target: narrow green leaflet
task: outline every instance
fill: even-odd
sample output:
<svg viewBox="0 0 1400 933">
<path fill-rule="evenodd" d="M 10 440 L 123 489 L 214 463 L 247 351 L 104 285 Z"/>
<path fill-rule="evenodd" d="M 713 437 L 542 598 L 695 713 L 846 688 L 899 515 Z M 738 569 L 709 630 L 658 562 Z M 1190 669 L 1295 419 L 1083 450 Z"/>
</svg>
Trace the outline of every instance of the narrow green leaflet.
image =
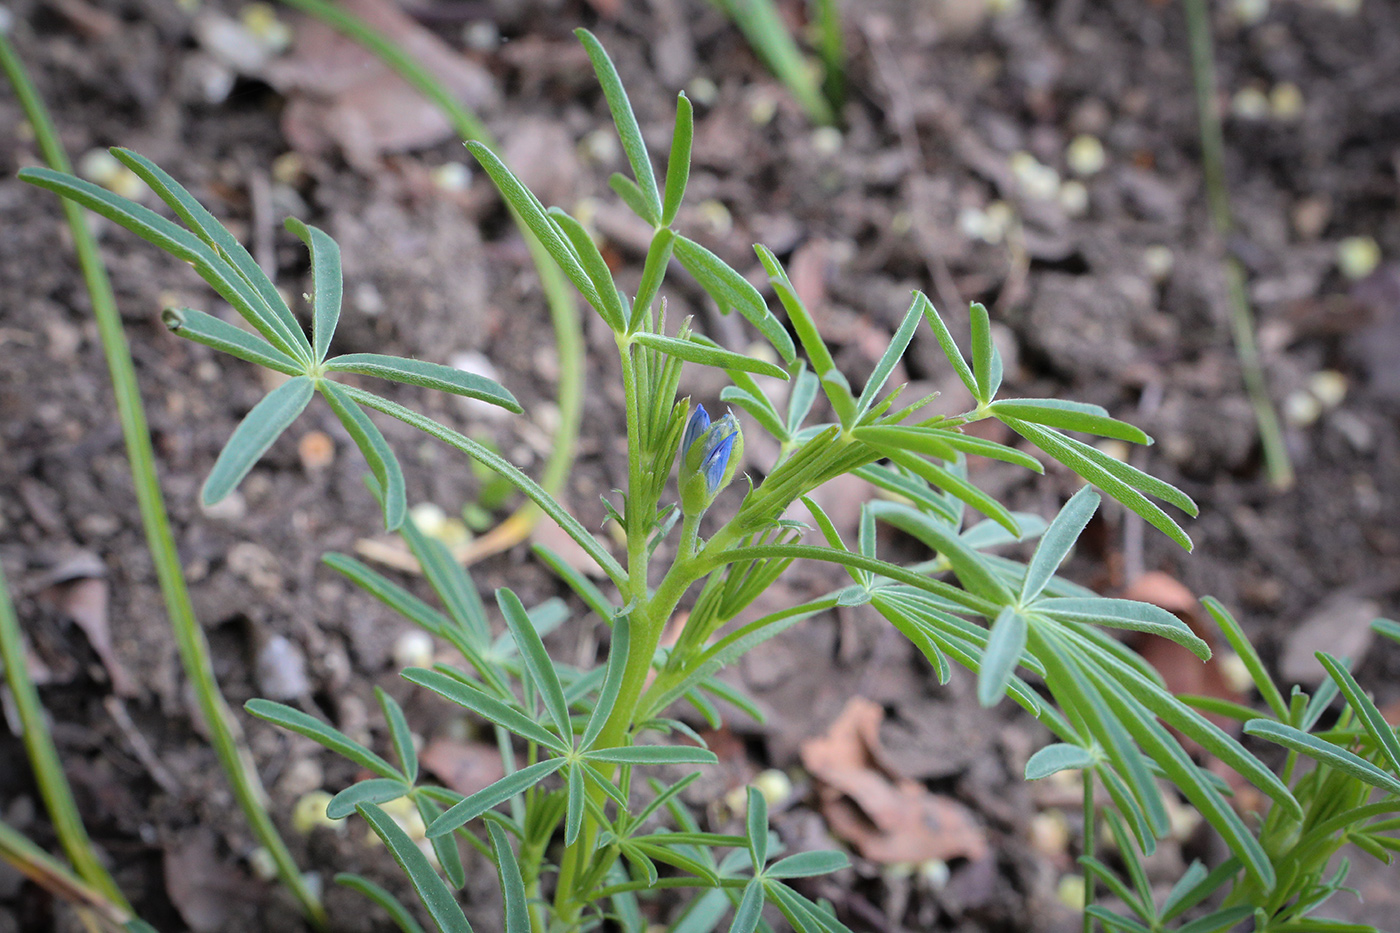
<svg viewBox="0 0 1400 933">
<path fill-rule="evenodd" d="M 233 432 L 219 456 L 202 490 L 202 501 L 205 506 L 211 506 L 223 500 L 241 481 L 277 438 L 304 410 L 314 394 L 314 381 L 308 376 L 298 376 L 284 383 L 259 401 Z"/>
<path fill-rule="evenodd" d="M 1344 772 L 1363 782 L 1392 794 L 1400 794 L 1400 779 L 1388 774 L 1364 759 L 1340 747 L 1288 725 L 1271 720 L 1255 719 L 1245 724 L 1244 730 L 1246 734 L 1261 737 L 1298 752 L 1320 763 Z"/>
<path fill-rule="evenodd" d="M 738 406 L 753 417 L 762 427 L 777 439 L 785 442 L 791 440 L 791 433 L 787 430 L 778 414 L 766 397 L 756 395 L 736 386 L 727 386 L 721 390 L 720 400 Z"/>
<path fill-rule="evenodd" d="M 634 213 L 653 226 L 657 224 L 658 217 L 652 213 L 650 205 L 641 190 L 633 180 L 620 173 L 614 172 L 609 179 L 609 186 Z"/>
<path fill-rule="evenodd" d="M 971 593 L 990 601 L 999 607 L 1014 604 L 1015 598 L 979 553 L 966 547 L 954 531 L 909 508 L 895 503 L 873 502 L 871 508 L 877 518 L 914 535 L 934 549 L 948 562 L 964 587 Z"/>
<path fill-rule="evenodd" d="M 912 339 L 922 314 L 922 307 L 914 300 L 866 383 L 857 403 L 857 417 L 863 416 L 871 408 L 897 364 L 902 358 Z"/>
<path fill-rule="evenodd" d="M 458 563 L 444 543 L 423 533 L 410 518 L 400 529 L 424 575 L 454 621 L 478 653 L 486 653 L 491 641 L 490 624 L 474 581 L 464 567 Z M 480 656 L 474 654 L 471 658 L 475 664 Z M 482 671 L 483 675 L 491 679 L 488 671 Z"/>
<path fill-rule="evenodd" d="M 358 782 L 336 794 L 326 806 L 326 816 L 334 820 L 343 819 L 354 813 L 359 805 L 365 803 L 380 804 L 403 797 L 412 789 L 402 781 L 390 778 L 374 778 Z"/>
<path fill-rule="evenodd" d="M 496 405 L 519 415 L 523 410 L 510 392 L 491 379 L 448 366 L 421 360 L 395 357 L 372 353 L 357 353 L 338 356 L 328 361 L 324 367 L 327 372 L 350 372 L 428 388 L 475 399 Z"/>
<path fill-rule="evenodd" d="M 1020 531 L 1009 511 L 997 500 L 962 477 L 961 472 L 955 472 L 900 450 L 884 449 L 890 460 L 950 494 L 995 521 L 1010 533 L 1019 537 Z"/>
<path fill-rule="evenodd" d="M 970 394 L 975 398 L 980 394 L 977 380 L 954 340 L 947 326 L 930 300 L 921 292 L 915 291 L 915 303 L 919 305 L 925 318 L 929 323 L 946 357 Z"/>
<path fill-rule="evenodd" d="M 335 883 L 360 893 L 384 909 L 389 915 L 391 920 L 402 933 L 424 933 L 422 927 L 404 905 L 392 894 L 380 886 L 357 874 L 347 873 L 338 873 L 334 879 Z"/>
<path fill-rule="evenodd" d="M 340 553 L 331 552 L 322 556 L 323 563 L 340 573 L 393 610 L 432 634 L 443 637 L 450 624 L 442 614 L 414 595 L 354 558 Z"/>
<path fill-rule="evenodd" d="M 767 893 L 777 905 L 784 916 L 798 933 L 852 933 L 849 929 L 837 920 L 829 908 L 814 903 L 798 894 L 786 885 L 775 883 L 767 886 Z"/>
<path fill-rule="evenodd" d="M 568 751 L 568 745 L 519 710 L 467 684 L 441 673 L 420 668 L 407 668 L 401 675 L 411 682 L 427 688 L 449 700 L 530 741 L 535 742 L 562 754 Z"/>
<path fill-rule="evenodd" d="M 262 307 L 279 321 L 282 331 L 303 354 L 310 354 L 311 347 L 295 318 L 272 283 L 238 240 L 177 181 L 152 161 L 133 151 L 118 146 L 109 150 L 114 157 L 128 167 L 165 201 L 182 221 L 226 262 L 234 268 L 241 279 L 255 291 Z"/>
<path fill-rule="evenodd" d="M 291 376 L 297 376 L 305 373 L 305 366 L 263 339 L 236 326 L 197 309 L 181 308 L 168 308 L 162 312 L 162 321 L 171 332 L 219 351 Z"/>
<path fill-rule="evenodd" d="M 244 704 L 245 710 L 255 717 L 305 736 L 347 759 L 382 777 L 403 781 L 405 776 L 377 754 L 347 736 L 337 729 L 322 722 L 307 714 L 286 705 L 255 697 Z"/>
<path fill-rule="evenodd" d="M 1400 643 L 1400 623 L 1384 618 L 1379 618 L 1372 621 L 1371 628 L 1377 633 L 1395 642 Z"/>
<path fill-rule="evenodd" d="M 605 96 L 625 152 L 632 168 L 636 182 L 645 200 L 652 224 L 657 226 L 657 219 L 662 216 L 662 205 L 649 156 L 638 124 L 627 95 L 614 66 L 600 42 L 588 29 L 575 29 L 575 34 L 585 47 Z"/>
<path fill-rule="evenodd" d="M 320 389 L 327 402 L 365 457 L 381 491 L 387 532 L 396 530 L 403 524 L 407 511 L 405 480 L 396 456 L 378 428 L 348 394 L 337 384 L 328 380 L 321 380 Z"/>
<path fill-rule="evenodd" d="M 785 370 L 769 362 L 719 348 L 695 339 L 682 339 L 644 332 L 637 332 L 632 338 L 635 342 L 687 361 L 726 370 L 735 369 L 786 380 L 788 376 Z"/>
<path fill-rule="evenodd" d="M 972 364 L 977 390 L 974 394 L 978 400 L 984 404 L 990 403 L 999 389 L 1002 377 L 1002 363 L 1001 358 L 992 341 L 989 316 L 985 306 L 978 302 L 973 302 L 970 307 Z"/>
<path fill-rule="evenodd" d="M 957 462 L 957 450 L 945 441 L 942 431 L 905 426 L 887 425 L 858 426 L 851 432 L 854 437 L 864 443 L 882 450 L 902 450 L 938 458 L 950 462 Z"/>
<path fill-rule="evenodd" d="M 560 208 L 551 207 L 547 212 L 570 244 L 594 287 L 601 303 L 594 307 L 614 332 L 621 332 L 625 327 L 627 313 L 609 269 L 592 237 L 581 223 Z"/>
<path fill-rule="evenodd" d="M 1046 597 L 1035 602 L 1035 611 L 1060 620 L 1082 622 L 1158 635 L 1182 645 L 1204 661 L 1211 657 L 1210 647 L 1200 638 L 1177 616 L 1159 607 L 1139 601 L 1099 597 Z"/>
<path fill-rule="evenodd" d="M 554 664 L 543 644 L 540 635 L 518 597 L 509 589 L 502 588 L 496 591 L 497 601 L 531 678 L 544 701 L 545 707 L 564 742 L 572 744 L 572 732 L 567 701 Z"/>
<path fill-rule="evenodd" d="M 1085 486 L 1069 500 L 1044 532 L 1028 566 L 1020 596 L 1021 605 L 1028 605 L 1040 595 L 1100 505 L 1100 498 L 1091 486 Z"/>
<path fill-rule="evenodd" d="M 815 321 L 801 300 L 776 255 L 763 244 L 755 244 L 755 251 L 761 263 L 769 275 L 771 284 L 784 307 L 817 376 L 821 377 L 836 370 L 835 363 L 828 348 L 819 333 Z M 851 410 L 854 414 L 854 398 L 851 398 Z M 834 407 L 838 404 L 833 400 Z"/>
<path fill-rule="evenodd" d="M 511 773 L 485 788 L 465 798 L 452 806 L 427 827 L 426 834 L 430 839 L 450 833 L 489 810 L 532 787 L 561 768 L 566 762 L 561 758 L 549 758 Z"/>
<path fill-rule="evenodd" d="M 487 827 L 496 863 L 504 901 L 504 921 L 505 933 L 528 933 L 531 929 L 526 892 L 519 865 L 506 833 L 495 821 L 487 821 Z"/>
<path fill-rule="evenodd" d="M 1024 774 L 1025 780 L 1039 780 L 1061 771 L 1070 770 L 1081 770 L 1092 767 L 1099 762 L 1099 758 L 1092 750 L 1066 743 L 1055 743 L 1039 750 L 1027 761 Z"/>
<path fill-rule="evenodd" d="M 851 861 L 844 853 L 832 850 L 818 850 L 798 853 L 779 860 L 765 870 L 764 875 L 773 878 L 788 878 L 809 877 L 827 874 L 849 867 Z"/>
<path fill-rule="evenodd" d="M 399 866 L 406 873 L 432 919 L 442 933 L 472 933 L 472 929 L 451 891 L 433 869 L 427 857 L 397 823 L 375 804 L 362 804 L 357 810 L 384 843 Z"/>
<path fill-rule="evenodd" d="M 465 884 L 466 877 L 456 836 L 452 834 L 445 834 L 429 840 L 441 868 L 451 885 L 460 890 Z M 413 799 L 425 827 L 431 825 L 442 816 L 443 811 L 425 790 L 415 795 Z M 474 845 L 479 849 L 474 837 L 471 837 Z"/>
<path fill-rule="evenodd" d="M 1179 491 L 1155 479 L 1149 484 L 1142 479 L 1147 475 L 1100 452 L 1049 429 L 1002 414 L 1001 420 L 1018 433 L 1132 510 L 1188 551 L 1192 549 L 1190 538 L 1162 509 L 1147 499 L 1137 488 L 1150 486 L 1154 495 L 1163 496 L 1163 487 L 1174 492 L 1173 504 L 1189 503 L 1188 514 L 1196 514 L 1195 505 Z"/>
<path fill-rule="evenodd" d="M 756 877 L 748 881 L 728 933 L 754 933 L 760 923 L 765 896 L 763 881 Z"/>
<path fill-rule="evenodd" d="M 1212 597 L 1205 597 L 1200 601 L 1215 620 L 1227 642 L 1244 664 L 1257 690 L 1278 719 L 1286 721 L 1289 717 L 1288 705 L 1267 671 L 1256 650 L 1236 621 L 1224 606 Z"/>
<path fill-rule="evenodd" d="M 580 835 L 585 807 L 585 780 L 583 767 L 572 767 L 567 771 L 566 784 L 567 803 L 565 818 L 565 846 L 573 846 Z"/>
<path fill-rule="evenodd" d="M 994 706 L 1005 694 L 1018 662 L 1024 652 L 1027 639 L 1028 623 L 1026 617 L 1009 606 L 1001 610 L 991 629 L 978 672 L 977 692 L 979 703 L 984 707 Z"/>
<path fill-rule="evenodd" d="M 1377 744 L 1396 774 L 1400 776 L 1400 739 L 1397 738 L 1395 728 L 1390 725 L 1371 699 L 1363 691 L 1351 673 L 1333 656 L 1325 652 L 1318 652 L 1316 656 L 1323 665 L 1360 719 L 1367 732 Z"/>
<path fill-rule="evenodd" d="M 1137 427 L 1110 417 L 1107 412 L 1099 406 L 1056 399 L 1001 399 L 990 404 L 989 409 L 995 415 L 1007 415 L 1025 421 L 1063 430 L 1071 430 L 1149 446 L 1153 440 Z"/>
<path fill-rule="evenodd" d="M 620 691 L 630 648 L 630 616 L 619 616 L 613 626 L 611 642 L 603 685 L 600 689 L 598 699 L 581 735 L 579 747 L 588 750 L 600 734 L 613 709 Z"/>
<path fill-rule="evenodd" d="M 627 331 L 636 333 L 641 327 L 664 279 L 668 264 L 672 255 L 676 234 L 668 228 L 662 228 L 654 234 L 646 256 L 642 274 L 627 325 Z"/>
<path fill-rule="evenodd" d="M 337 326 L 342 307 L 343 277 L 338 244 L 326 232 L 289 216 L 284 225 L 306 244 L 311 255 L 314 359 L 318 363 L 324 361 Z"/>
<path fill-rule="evenodd" d="M 415 783 L 418 775 L 418 759 L 412 735 L 401 707 L 395 699 L 380 687 L 376 686 L 374 691 L 376 698 L 384 713 L 397 758 L 409 784 Z"/>
<path fill-rule="evenodd" d="M 669 227 L 675 219 L 686 189 L 689 175 L 693 137 L 693 107 L 683 91 L 678 95 L 676 119 L 665 180 L 665 189 L 660 222 L 663 227 Z"/>
<path fill-rule="evenodd" d="M 760 791 L 750 785 L 747 789 L 746 800 L 746 835 L 749 853 L 756 873 L 761 872 L 766 864 L 768 855 L 769 831 L 767 801 Z"/>
<path fill-rule="evenodd" d="M 586 753 L 586 758 L 591 761 L 600 761 L 619 764 L 652 765 L 679 764 L 715 764 L 718 760 L 714 753 L 706 749 L 690 746 L 646 745 L 594 749 Z"/>
<path fill-rule="evenodd" d="M 768 308 L 761 295 L 747 280 L 708 249 L 683 236 L 677 236 L 673 247 L 676 258 L 717 302 L 723 313 L 736 308 L 773 345 L 785 362 L 792 363 L 795 359 L 795 345 L 786 330 Z"/>
</svg>

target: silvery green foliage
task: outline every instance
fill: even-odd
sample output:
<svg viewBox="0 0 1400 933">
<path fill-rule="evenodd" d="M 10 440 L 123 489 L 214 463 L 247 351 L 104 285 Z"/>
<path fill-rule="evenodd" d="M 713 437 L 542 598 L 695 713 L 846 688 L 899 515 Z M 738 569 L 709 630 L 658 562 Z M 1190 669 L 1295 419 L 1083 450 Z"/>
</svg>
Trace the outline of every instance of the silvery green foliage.
<svg viewBox="0 0 1400 933">
<path fill-rule="evenodd" d="M 585 930 L 608 918 L 630 933 L 645 929 L 636 897 L 659 886 L 702 889 L 674 922 L 689 933 L 763 928 L 766 904 L 802 933 L 845 931 L 834 912 L 788 883 L 847 865 L 840 851 L 782 854 L 769 832 L 763 796 L 750 792 L 744 835 L 705 833 L 679 801 L 694 775 L 666 785 L 653 768 L 711 763 L 715 758 L 672 708 L 685 702 L 718 727 L 717 698 L 760 714 L 716 673 L 750 648 L 807 618 L 841 605 L 869 604 L 918 647 L 943 682 L 953 661 L 976 672 L 978 700 L 989 707 L 1009 695 L 1057 737 L 1027 764 L 1028 779 L 1072 768 L 1107 791 L 1109 825 L 1128 873 L 1126 882 L 1097 858 L 1081 859 L 1088 876 L 1114 894 L 1126 912 L 1086 908 L 1107 930 L 1221 932 L 1252 918 L 1256 931 L 1355 930 L 1309 916 L 1344 883 L 1345 871 L 1324 875 L 1330 857 L 1346 841 L 1388 861 L 1400 808 L 1400 742 L 1339 659 L 1323 658 L 1332 679 L 1311 698 L 1297 691 L 1286 702 L 1224 608 L 1207 603 L 1264 696 L 1272 716 L 1217 700 L 1172 696 L 1156 671 L 1112 635 L 1112 629 L 1158 634 L 1208 658 L 1208 645 L 1175 616 L 1148 604 L 1100 597 L 1055 575 L 1105 493 L 1189 549 L 1188 536 L 1158 502 L 1196 514 L 1186 494 L 1071 435 L 1149 444 L 1151 438 L 1096 406 L 1054 399 L 999 399 L 1003 370 L 985 307 L 973 304 L 967 357 L 928 298 L 917 292 L 883 356 L 858 394 L 841 371 L 774 253 L 755 247 L 785 321 L 747 278 L 676 227 L 689 173 L 692 109 L 681 94 L 667 171 L 661 184 L 624 90 L 601 44 L 581 30 L 632 170 L 611 187 L 655 231 L 635 295 L 624 295 L 585 226 L 560 208 L 546 208 L 487 147 L 468 144 L 492 182 L 614 334 L 625 385 L 628 485 L 610 513 L 624 531 L 627 553 L 617 556 L 517 467 L 459 432 L 345 379 L 347 375 L 381 378 L 464 395 L 519 412 L 514 396 L 495 382 L 436 364 L 375 354 L 330 355 L 342 296 L 339 251 L 328 235 L 293 218 L 287 225 L 312 251 L 311 338 L 245 249 L 171 177 L 138 154 L 114 150 L 173 210 L 181 224 L 72 176 L 26 168 L 21 177 L 81 203 L 190 263 L 256 332 L 193 309 L 169 310 L 165 320 L 176 333 L 288 376 L 235 430 L 203 489 L 206 503 L 223 498 L 319 393 L 364 453 L 389 530 L 400 529 L 443 608 L 436 608 L 352 557 L 331 553 L 325 563 L 461 654 L 466 666 L 404 670 L 403 677 L 491 724 L 507 776 L 467 798 L 422 780 L 408 723 L 394 699 L 378 691 L 393 749 L 393 762 L 314 717 L 279 703 L 251 700 L 248 712 L 315 740 L 375 775 L 336 794 L 329 815 L 360 814 L 387 845 L 441 931 L 470 930 L 454 893 L 466 881 L 458 842 L 469 843 L 497 866 L 508 933 Z M 496 592 L 494 613 L 446 548 L 407 518 L 403 472 L 367 409 L 403 420 L 499 472 L 583 548 L 611 584 L 606 591 L 543 546 L 535 550 L 611 634 L 604 665 L 580 670 L 551 658 L 542 639 L 569 614 L 557 599 L 528 610 L 508 588 Z M 1051 522 L 1010 511 L 968 480 L 968 457 L 996 458 L 1041 473 L 1046 456 L 1087 481 Z M 1224 839 L 1233 857 L 1213 868 L 1194 864 L 1159 906 L 1140 862 L 1169 828 L 1168 797 L 1186 799 Z M 726 312 L 737 310 L 771 346 L 781 366 L 726 349 L 683 322 L 668 334 L 662 291 L 673 257 Z M 919 329 L 927 328 L 976 402 L 969 412 L 936 413 L 930 397 L 907 403 L 887 382 Z M 779 453 L 760 479 L 731 484 L 743 452 L 739 421 L 676 396 L 684 365 L 715 367 L 730 380 L 719 399 L 775 438 Z M 757 617 L 745 611 L 794 559 L 835 563 L 851 580 L 827 595 Z M 857 540 L 848 543 L 808 494 L 840 475 L 855 474 L 885 493 L 862 506 Z M 1231 767 L 1271 802 L 1262 821 L 1231 806 L 1229 785 L 1193 761 L 1171 729 Z M 1244 730 L 1290 750 L 1282 778 L 1202 712 L 1247 720 Z M 927 545 L 934 558 L 905 566 L 879 556 L 877 524 L 891 525 Z M 381 807 L 407 797 L 426 823 L 431 859 Z M 391 894 L 362 878 L 342 877 L 410 930 L 417 924 Z M 984 440 L 964 428 L 986 418 L 1001 421 L 1037 453 Z M 692 606 L 674 644 L 662 651 L 661 632 L 684 600 Z M 996 555 L 999 546 L 1039 538 L 1028 563 Z M 725 495 L 728 517 L 701 536 L 702 517 Z M 1316 727 L 1339 691 L 1347 706 L 1326 732 Z M 655 567 L 659 543 L 677 536 L 670 563 Z M 817 527 L 786 517 L 800 501 Z M 789 383 L 783 405 L 769 395 L 774 379 Z"/>
</svg>

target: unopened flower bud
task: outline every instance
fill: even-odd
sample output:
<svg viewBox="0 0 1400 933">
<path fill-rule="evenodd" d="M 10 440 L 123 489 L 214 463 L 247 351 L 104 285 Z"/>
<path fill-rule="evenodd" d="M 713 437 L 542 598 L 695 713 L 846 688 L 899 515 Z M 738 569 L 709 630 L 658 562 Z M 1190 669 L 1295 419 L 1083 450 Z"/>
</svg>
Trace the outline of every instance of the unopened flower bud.
<svg viewBox="0 0 1400 933">
<path fill-rule="evenodd" d="M 719 491 L 729 483 L 742 456 L 742 436 L 737 421 L 731 413 L 712 423 L 703 406 L 697 406 L 688 421 L 681 445 L 679 481 L 681 504 L 684 513 L 694 515 L 703 512 L 711 503 Z"/>
</svg>

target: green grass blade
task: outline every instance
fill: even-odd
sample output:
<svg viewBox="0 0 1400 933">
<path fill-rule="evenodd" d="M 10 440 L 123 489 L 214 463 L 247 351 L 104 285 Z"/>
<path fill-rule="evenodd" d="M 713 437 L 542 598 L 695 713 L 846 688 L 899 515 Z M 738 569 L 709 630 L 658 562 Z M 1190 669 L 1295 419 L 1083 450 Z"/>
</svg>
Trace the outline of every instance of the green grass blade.
<svg viewBox="0 0 1400 933">
<path fill-rule="evenodd" d="M 355 891 L 368 898 L 387 912 L 391 920 L 401 933 L 424 933 L 423 928 L 403 904 L 388 891 L 371 881 L 357 874 L 349 873 L 338 873 L 334 879 L 335 883 Z"/>
<path fill-rule="evenodd" d="M 386 531 L 395 531 L 403 524 L 407 513 L 405 481 L 402 470 L 394 453 L 379 429 L 339 385 L 326 379 L 319 383 L 324 398 L 364 456 L 379 487 L 384 511 Z"/>
<path fill-rule="evenodd" d="M 663 213 L 661 201 L 649 156 L 638 124 L 625 90 L 613 64 L 602 45 L 592 33 L 581 27 L 574 32 L 586 49 L 602 88 L 624 149 L 648 209 L 649 219 L 654 226 Z"/>
<path fill-rule="evenodd" d="M 393 858 L 407 875 L 431 917 L 442 933 L 472 933 L 472 929 L 450 890 L 433 869 L 426 856 L 413 841 L 383 810 L 372 804 L 362 804 L 357 810 L 388 848 Z"/>
<path fill-rule="evenodd" d="M 204 506 L 212 506 L 227 497 L 272 444 L 304 410 L 314 394 L 314 380 L 304 375 L 287 381 L 264 397 L 245 417 L 227 441 L 202 489 L 201 498 Z"/>
<path fill-rule="evenodd" d="M 561 768 L 566 762 L 561 758 L 549 758 L 511 773 L 485 788 L 465 798 L 451 807 L 427 827 L 426 835 L 431 839 L 450 833 L 489 810 L 534 786 Z"/>
<path fill-rule="evenodd" d="M 773 345 L 785 362 L 792 363 L 795 359 L 795 345 L 786 330 L 768 308 L 762 296 L 744 277 L 721 260 L 710 250 L 683 236 L 677 236 L 673 248 L 675 256 L 699 283 L 714 299 L 723 313 L 736 309 Z"/>
<path fill-rule="evenodd" d="M 1028 624 L 1026 617 L 1009 606 L 1001 611 L 991 628 L 978 671 L 977 694 L 979 703 L 986 709 L 997 704 L 1005 694 L 1017 664 L 1026 647 Z"/>
<path fill-rule="evenodd" d="M 535 742 L 562 754 L 568 752 L 568 746 L 559 737 L 555 736 L 524 713 L 489 695 L 467 684 L 441 673 L 420 668 L 408 668 L 401 673 L 405 679 L 431 690 L 439 695 L 528 740 Z"/>
<path fill-rule="evenodd" d="M 324 367 L 327 372 L 350 372 L 428 388 L 475 399 L 495 405 L 517 414 L 524 411 L 510 392 L 491 379 L 448 366 L 421 360 L 402 358 L 372 353 L 357 353 L 338 356 L 328 361 Z"/>
<path fill-rule="evenodd" d="M 683 199 L 689 176 L 693 137 L 693 107 L 683 91 L 678 95 L 676 119 L 665 180 L 664 197 L 661 214 L 661 226 L 668 227 L 673 223 Z"/>
<path fill-rule="evenodd" d="M 1084 486 L 1065 504 L 1043 534 L 1029 563 L 1020 596 L 1021 605 L 1029 604 L 1039 596 L 1087 525 L 1100 504 L 1100 498 L 1090 486 Z"/>
<path fill-rule="evenodd" d="M 320 363 L 325 359 L 341 313 L 343 282 L 339 245 L 327 233 L 290 216 L 283 225 L 305 243 L 310 253 L 313 288 L 312 292 L 314 361 Z"/>
<path fill-rule="evenodd" d="M 302 375 L 305 371 L 305 366 L 260 337 L 202 311 L 186 308 L 168 308 L 162 312 L 162 320 L 171 332 L 219 351 L 291 376 Z"/>
<path fill-rule="evenodd" d="M 567 701 L 553 661 L 544 646 L 540 636 L 519 598 L 509 589 L 504 588 L 496 590 L 496 598 L 525 665 L 544 702 L 546 709 L 564 742 L 571 745 L 573 736 Z"/>
</svg>

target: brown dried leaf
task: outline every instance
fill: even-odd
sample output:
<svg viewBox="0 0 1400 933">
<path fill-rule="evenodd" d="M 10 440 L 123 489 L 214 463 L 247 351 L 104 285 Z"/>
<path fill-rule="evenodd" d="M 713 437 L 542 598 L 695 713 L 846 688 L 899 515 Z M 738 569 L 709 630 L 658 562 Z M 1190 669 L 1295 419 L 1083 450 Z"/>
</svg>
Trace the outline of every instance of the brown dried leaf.
<svg viewBox="0 0 1400 933">
<path fill-rule="evenodd" d="M 445 784 L 448 788 L 464 795 L 471 795 L 505 776 L 499 752 L 495 747 L 479 742 L 462 742 L 444 738 L 437 738 L 429 742 L 419 755 L 422 766 Z"/>
<path fill-rule="evenodd" d="M 804 765 L 819 781 L 822 811 L 834 833 L 851 842 L 864 857 L 882 863 L 981 858 L 987 853 L 987 842 L 971 811 L 953 799 L 930 793 L 923 785 L 892 772 L 878 737 L 883 708 L 860 696 L 853 697 L 825 735 L 804 742 L 800 751 Z"/>
</svg>

